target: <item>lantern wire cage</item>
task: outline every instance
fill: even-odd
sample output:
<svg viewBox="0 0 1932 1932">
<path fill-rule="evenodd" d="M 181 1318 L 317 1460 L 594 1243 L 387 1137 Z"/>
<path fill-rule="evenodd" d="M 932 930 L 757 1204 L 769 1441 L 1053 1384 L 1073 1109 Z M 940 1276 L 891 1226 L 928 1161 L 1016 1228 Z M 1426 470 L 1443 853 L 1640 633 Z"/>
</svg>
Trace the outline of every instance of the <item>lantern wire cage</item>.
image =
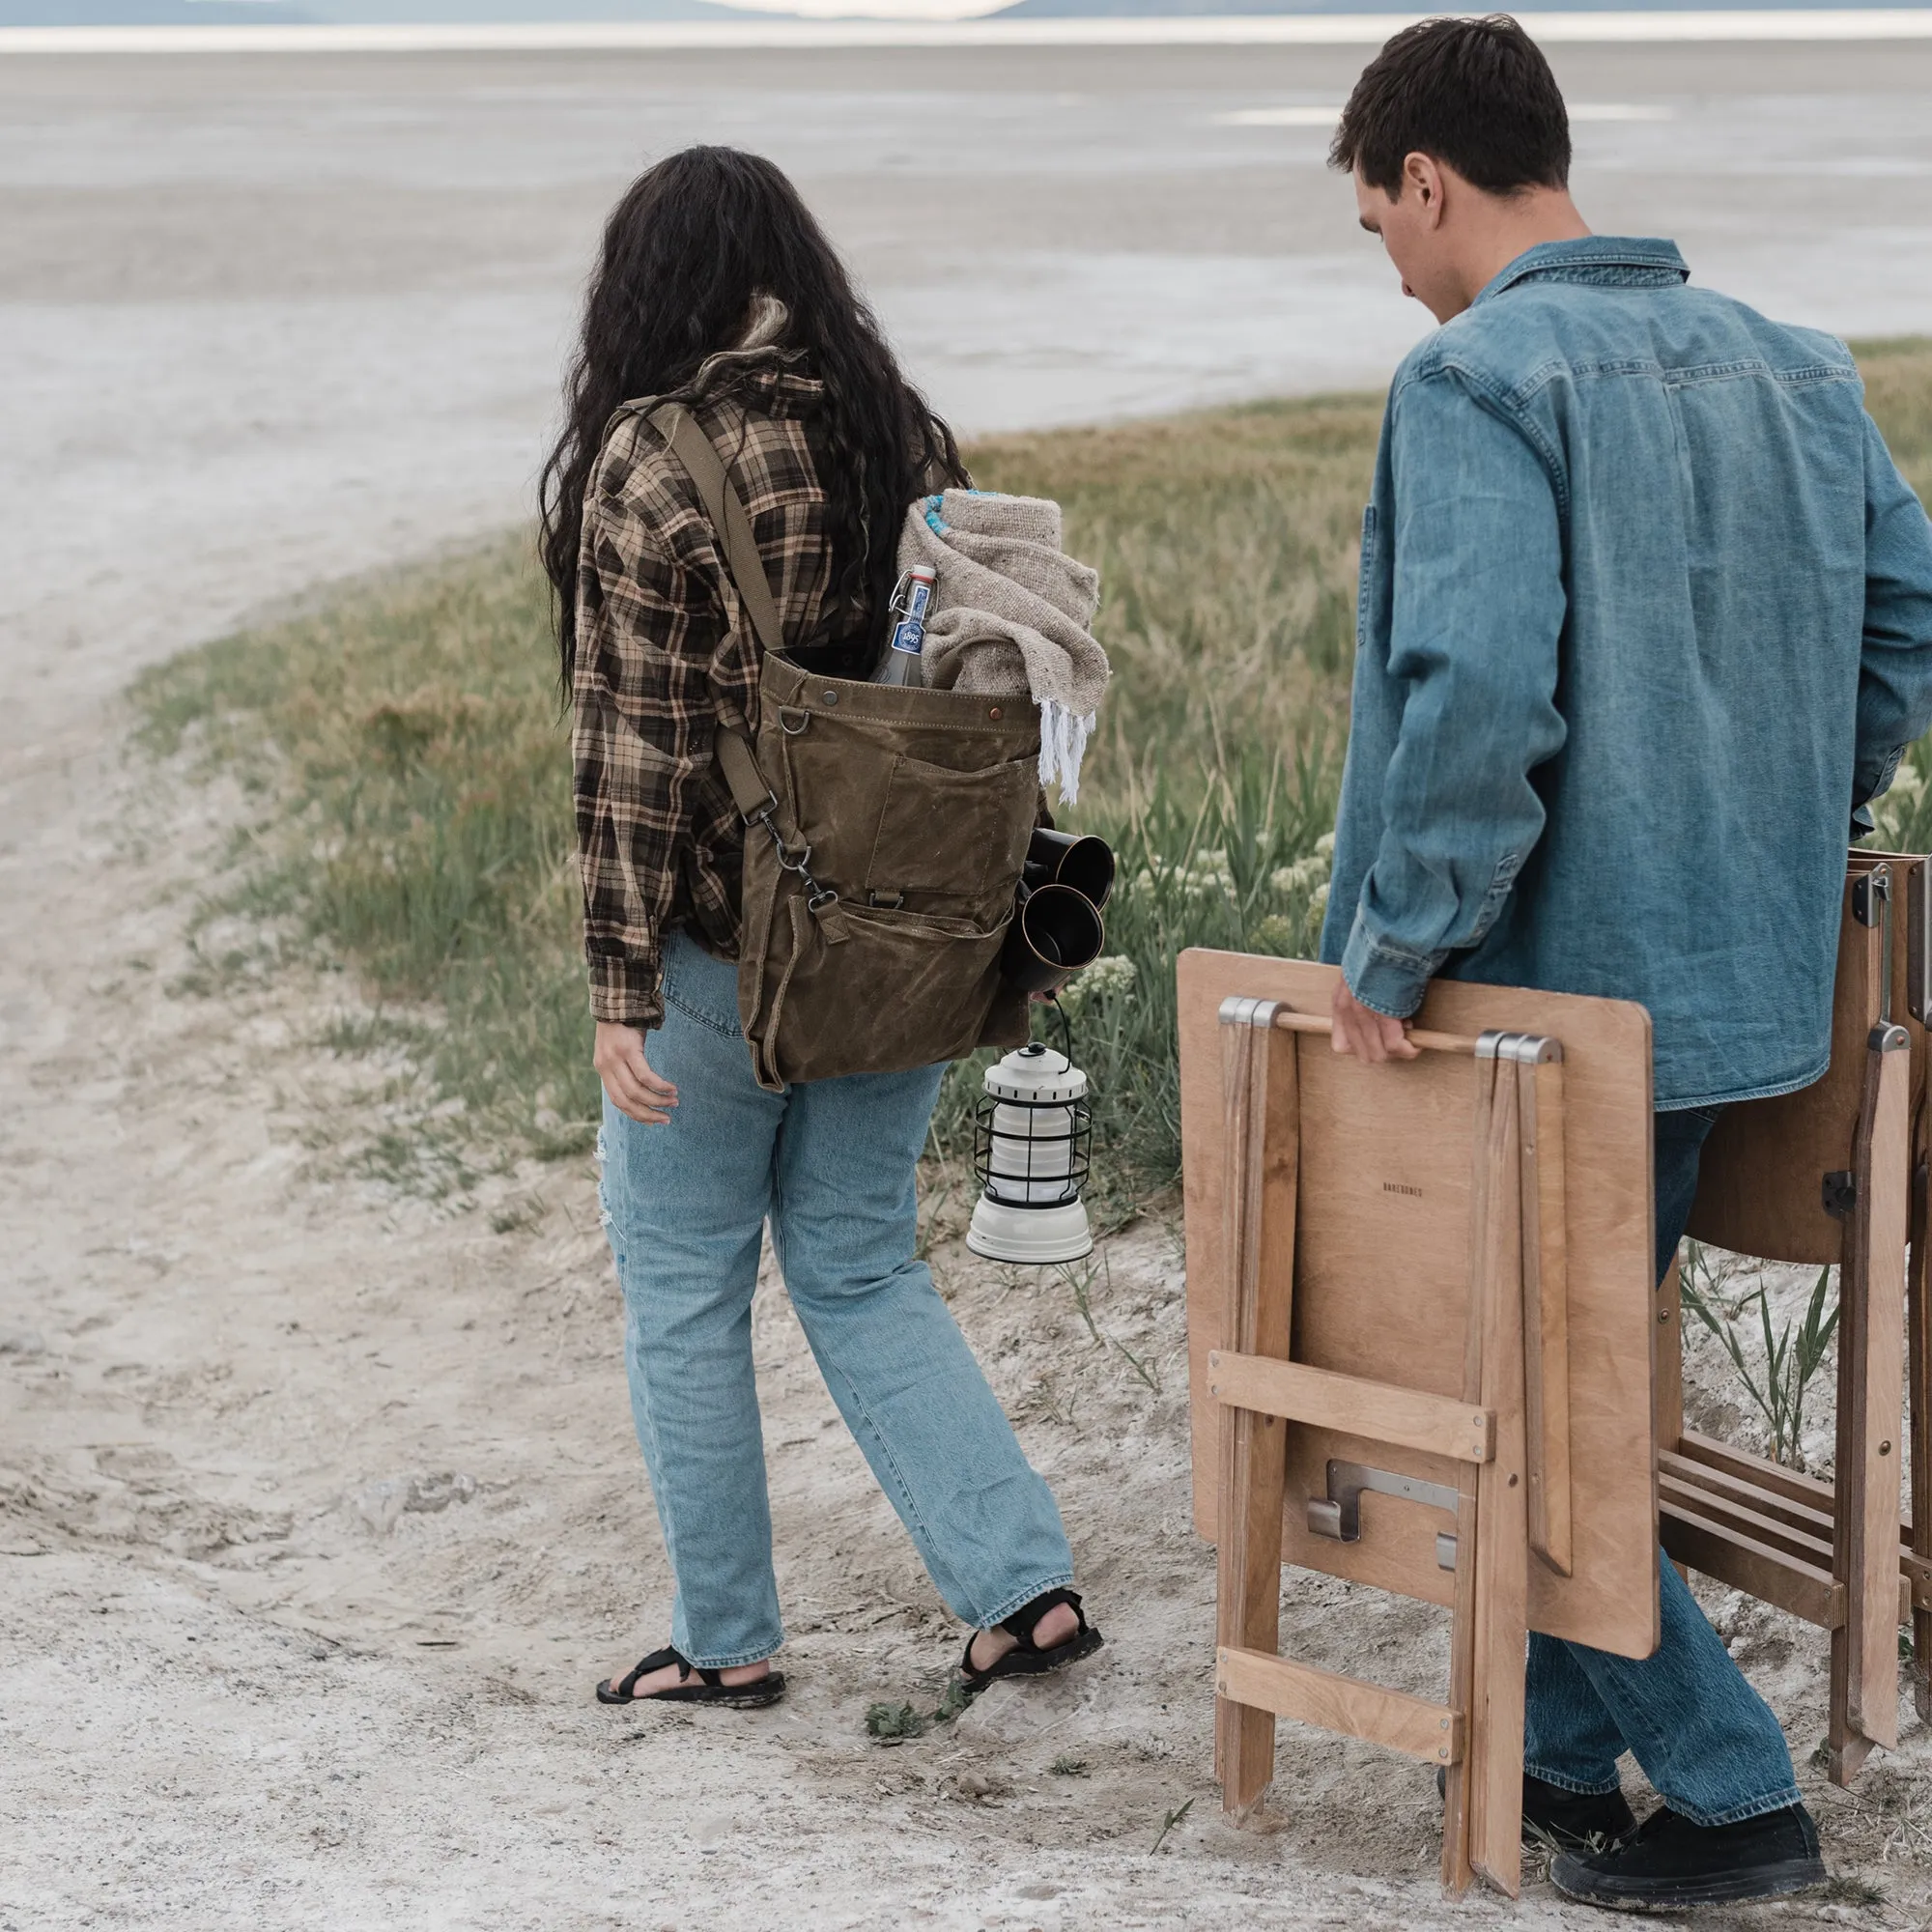
<svg viewBox="0 0 1932 1932">
<path fill-rule="evenodd" d="M 1080 1198 L 1091 1169 L 1092 1111 L 1089 1099 L 1013 1100 L 983 1094 L 975 1105 L 974 1174 L 988 1198 L 1014 1208 L 1048 1208 L 1067 1206 Z M 1027 1116 L 1027 1131 L 1015 1134 L 1008 1122 L 995 1130 L 995 1112 Z M 1046 1151 L 1067 1147 L 1064 1164 Z M 1050 1198 L 1037 1198 L 1052 1182 L 1059 1185 Z M 1010 1161 L 1016 1151 L 1025 1165 L 1014 1167 Z M 995 1166 L 995 1152 L 1008 1157 Z M 1042 1123 L 1045 1114 L 1060 1117 Z"/>
<path fill-rule="evenodd" d="M 1063 1208 L 1079 1201 L 1090 1175 L 1092 1151 L 1092 1104 L 1084 1092 L 1077 1096 L 1012 1097 L 983 1092 L 974 1106 L 974 1174 L 986 1198 L 1009 1208 L 1044 1209 Z M 1074 1071 L 1070 1019 L 1057 1000 L 1051 1002 L 1062 1022 L 1069 1075 Z"/>
</svg>

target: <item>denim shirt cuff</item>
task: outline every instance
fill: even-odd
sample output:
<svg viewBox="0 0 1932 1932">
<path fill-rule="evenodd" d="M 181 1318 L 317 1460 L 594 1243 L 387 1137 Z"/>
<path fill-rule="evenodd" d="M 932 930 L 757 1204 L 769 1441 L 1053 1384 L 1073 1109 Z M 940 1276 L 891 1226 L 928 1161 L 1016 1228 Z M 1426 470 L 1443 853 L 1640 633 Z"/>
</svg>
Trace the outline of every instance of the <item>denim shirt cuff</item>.
<svg viewBox="0 0 1932 1932">
<path fill-rule="evenodd" d="M 1889 789 L 1896 776 L 1906 746 L 1897 747 L 1882 761 L 1874 777 L 1868 780 L 1863 772 L 1855 772 L 1854 788 L 1855 808 L 1861 810 Z"/>
<path fill-rule="evenodd" d="M 1407 1018 L 1422 1005 L 1427 986 L 1443 955 L 1422 956 L 1377 942 L 1357 916 L 1341 961 L 1345 980 L 1355 999 L 1363 1006 L 1390 1017 Z"/>
</svg>

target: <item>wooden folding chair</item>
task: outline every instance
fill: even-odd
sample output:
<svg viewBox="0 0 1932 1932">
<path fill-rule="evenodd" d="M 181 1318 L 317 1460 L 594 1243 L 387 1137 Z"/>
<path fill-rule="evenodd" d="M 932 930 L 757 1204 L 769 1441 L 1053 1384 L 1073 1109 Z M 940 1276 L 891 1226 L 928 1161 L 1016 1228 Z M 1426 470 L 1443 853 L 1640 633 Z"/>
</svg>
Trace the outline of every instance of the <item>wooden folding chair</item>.
<svg viewBox="0 0 1932 1932">
<path fill-rule="evenodd" d="M 1648 1026 L 1640 1009 L 1479 988 L 1442 988 L 1411 1037 L 1424 1053 L 1414 1065 L 1371 1068 L 1328 1052 L 1330 968 L 1190 952 L 1181 966 L 1184 1149 L 1187 1165 L 1190 1333 L 1197 1346 L 1196 1467 L 1216 1444 L 1213 1520 L 1219 1558 L 1216 1759 L 1228 1811 L 1245 1816 L 1270 1784 L 1278 1716 L 1362 1737 L 1441 1766 L 1447 1774 L 1442 1878 L 1459 1892 L 1478 1874 L 1513 1895 L 1520 1885 L 1525 1634 L 1536 1627 L 1642 1656 L 1656 1645 L 1656 1555 L 1648 1476 L 1649 1264 L 1629 1237 L 1630 1208 L 1648 1208 Z M 1452 1607 L 1450 1683 L 1439 1704 L 1279 1656 L 1279 1575 L 1285 1558 Z M 1596 1241 L 1577 1296 L 1565 1054 L 1548 1021 L 1572 1020 L 1589 1039 L 1584 1094 L 1594 1144 L 1584 1220 Z M 1488 1018 L 1521 1006 L 1524 1030 L 1446 1031 L 1459 1015 Z M 1214 994 L 1218 1051 L 1208 1066 L 1206 1001 Z M 1581 1469 L 1579 1447 L 1606 1455 Z M 1275 997 L 1227 992 L 1244 982 Z"/>
<path fill-rule="evenodd" d="M 1707 1144 L 1689 1231 L 1693 1237 L 1735 1252 L 1789 1263 L 1840 1265 L 1835 1482 L 1826 1484 L 1683 1428 L 1680 1295 L 1674 1269 L 1660 1300 L 1659 1475 L 1662 1541 L 1672 1558 L 1831 1632 L 1830 1777 L 1848 1785 L 1874 1745 L 1897 1745 L 1898 1625 L 1914 1626 L 1918 1710 L 1929 1717 L 1925 1661 L 1932 1648 L 1932 1439 L 1926 1406 L 1932 1353 L 1926 1331 L 1924 1020 L 1928 1013 L 1925 862 L 1854 851 L 1847 883 L 1835 989 L 1832 1063 L 1824 1078 L 1796 1094 L 1726 1108 Z M 1910 1249 L 1912 1521 L 1900 1520 L 1909 1245 Z M 1894 1016 L 1895 988 L 1904 988 L 1914 1026 Z"/>
</svg>

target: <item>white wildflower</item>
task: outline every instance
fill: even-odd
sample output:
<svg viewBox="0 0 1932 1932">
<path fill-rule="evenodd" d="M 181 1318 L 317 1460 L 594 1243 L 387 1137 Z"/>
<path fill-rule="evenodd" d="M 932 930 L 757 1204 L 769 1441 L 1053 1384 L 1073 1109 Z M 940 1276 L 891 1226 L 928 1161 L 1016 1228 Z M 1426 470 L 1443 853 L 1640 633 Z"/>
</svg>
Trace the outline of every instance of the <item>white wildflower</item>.
<svg viewBox="0 0 1932 1932">
<path fill-rule="evenodd" d="M 1316 852 L 1287 867 L 1276 868 L 1270 875 L 1269 883 L 1276 894 L 1287 896 L 1298 895 L 1324 885 L 1329 875 L 1330 866 L 1327 856 Z"/>
<path fill-rule="evenodd" d="M 1902 760 L 1889 786 L 1871 806 L 1878 842 L 1882 849 L 1901 849 L 1911 835 L 1926 787 L 1926 779 L 1913 764 Z"/>
<path fill-rule="evenodd" d="M 1077 976 L 1061 993 L 1061 1004 L 1076 1010 L 1103 1002 L 1125 1000 L 1131 996 L 1137 978 L 1134 961 L 1126 955 L 1102 955 Z"/>
<path fill-rule="evenodd" d="M 1104 955 L 1094 960 L 1084 976 L 1084 984 L 1091 997 L 1118 997 L 1130 992 L 1136 983 L 1137 972 L 1133 959 L 1125 955 Z"/>
<path fill-rule="evenodd" d="M 1208 850 L 1197 854 L 1192 862 L 1179 869 L 1176 876 L 1181 891 L 1189 896 L 1203 897 L 1231 895 L 1236 887 L 1228 854 L 1223 850 Z"/>
</svg>

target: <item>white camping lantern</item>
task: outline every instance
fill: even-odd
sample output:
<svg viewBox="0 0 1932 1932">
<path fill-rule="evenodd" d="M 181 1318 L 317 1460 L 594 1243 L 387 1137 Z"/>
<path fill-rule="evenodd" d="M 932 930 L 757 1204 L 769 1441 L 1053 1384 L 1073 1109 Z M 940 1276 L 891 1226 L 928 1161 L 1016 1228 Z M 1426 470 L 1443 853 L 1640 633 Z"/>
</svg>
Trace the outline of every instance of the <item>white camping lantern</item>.
<svg viewBox="0 0 1932 1932">
<path fill-rule="evenodd" d="M 1092 1126 L 1087 1076 L 1065 1056 L 1038 1042 L 1013 1051 L 985 1071 L 984 1092 L 975 1108 L 975 1173 L 982 1187 L 967 1235 L 968 1249 L 985 1258 L 1021 1264 L 1055 1264 L 1078 1260 L 1092 1251 L 1093 1237 L 1080 1194 L 1089 1173 Z"/>
</svg>

